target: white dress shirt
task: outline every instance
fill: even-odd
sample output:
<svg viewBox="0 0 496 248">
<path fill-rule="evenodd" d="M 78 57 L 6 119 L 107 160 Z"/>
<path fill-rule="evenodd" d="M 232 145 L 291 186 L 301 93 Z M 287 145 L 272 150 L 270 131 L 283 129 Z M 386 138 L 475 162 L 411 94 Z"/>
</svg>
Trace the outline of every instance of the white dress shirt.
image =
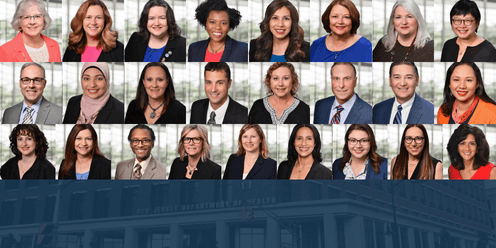
<svg viewBox="0 0 496 248">
<path fill-rule="evenodd" d="M 400 124 L 406 124 L 411 108 L 415 99 L 415 93 L 412 98 L 403 104 L 401 104 L 402 108 L 403 108 L 401 112 L 402 116 L 401 121 L 403 122 Z M 393 124 L 395 117 L 395 116 L 397 112 L 399 104 L 400 105 L 395 96 L 395 100 L 391 111 L 390 120 L 389 124 Z"/>
<path fill-rule="evenodd" d="M 216 115 L 215 118 L 215 123 L 218 124 L 222 124 L 225 115 L 229 104 L 229 96 L 227 99 L 222 106 L 221 106 L 216 110 L 214 110 L 209 101 L 208 108 L 206 115 L 206 124 L 207 124 L 209 119 L 210 119 L 211 112 L 214 111 Z"/>
<path fill-rule="evenodd" d="M 340 124 L 344 124 L 346 119 L 350 112 L 357 98 L 355 93 L 348 101 L 341 105 L 344 109 L 340 114 Z M 340 105 L 337 100 L 338 99 L 335 99 L 332 106 L 330 113 L 329 119 L 329 123 L 330 123 L 332 119 L 337 112 L 337 111 L 336 107 Z"/>
</svg>

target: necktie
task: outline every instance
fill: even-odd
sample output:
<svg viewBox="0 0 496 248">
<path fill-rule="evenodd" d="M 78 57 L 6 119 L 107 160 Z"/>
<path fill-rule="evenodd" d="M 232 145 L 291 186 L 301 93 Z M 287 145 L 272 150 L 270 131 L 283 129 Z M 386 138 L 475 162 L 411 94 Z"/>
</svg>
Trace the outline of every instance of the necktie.
<svg viewBox="0 0 496 248">
<path fill-rule="evenodd" d="M 208 120 L 207 124 L 216 124 L 216 123 L 215 119 L 216 115 L 214 111 L 212 111 L 210 115 L 210 119 Z"/>
<path fill-rule="evenodd" d="M 337 111 L 336 113 L 331 120 L 330 124 L 340 124 L 340 113 L 345 109 L 340 105 L 339 105 L 336 107 Z"/>
<path fill-rule="evenodd" d="M 26 114 L 25 114 L 23 119 L 22 124 L 33 124 L 33 120 L 31 114 L 33 110 L 30 106 L 27 106 L 26 109 Z"/>
<path fill-rule="evenodd" d="M 138 164 L 135 166 L 135 170 L 133 174 L 134 175 L 134 179 L 136 180 L 140 180 L 141 176 L 142 178 L 141 168 L 142 168 L 140 164 Z"/>
<path fill-rule="evenodd" d="M 402 124 L 402 115 L 401 113 L 402 109 L 403 109 L 401 105 L 398 105 L 398 109 L 396 114 L 394 120 L 393 124 Z"/>
</svg>

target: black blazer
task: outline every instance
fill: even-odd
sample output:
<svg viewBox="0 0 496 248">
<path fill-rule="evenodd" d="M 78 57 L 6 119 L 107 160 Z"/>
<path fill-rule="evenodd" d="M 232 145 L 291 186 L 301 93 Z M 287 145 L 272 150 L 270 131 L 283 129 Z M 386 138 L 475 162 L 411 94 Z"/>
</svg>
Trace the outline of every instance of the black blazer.
<svg viewBox="0 0 496 248">
<path fill-rule="evenodd" d="M 224 119 L 222 124 L 244 124 L 248 123 L 248 109 L 244 106 L 235 101 L 229 96 L 229 104 L 225 114 Z M 191 111 L 190 124 L 207 124 L 207 114 L 209 102 L 208 98 L 204 99 L 198 100 L 192 104 Z"/>
<path fill-rule="evenodd" d="M 88 177 L 88 179 L 111 179 L 111 160 L 109 160 L 101 156 L 95 155 L 92 160 Z M 74 164 L 69 171 L 69 174 L 62 177 L 61 172 L 59 168 L 59 179 L 71 179 L 75 180 L 76 179 L 76 175 L 75 164 Z M 61 167 L 64 162 L 64 160 L 62 160 L 61 164 L 60 168 Z"/>
<path fill-rule="evenodd" d="M 174 100 L 170 105 L 164 114 L 159 117 L 154 124 L 186 124 L 186 108 L 180 101 Z M 136 100 L 132 100 L 129 105 L 126 113 L 125 122 L 127 124 L 147 124 L 147 121 L 143 111 L 136 110 Z"/>
<path fill-rule="evenodd" d="M 181 36 L 176 36 L 172 39 L 169 39 L 164 50 L 159 62 L 186 62 L 186 39 Z M 134 32 L 131 37 L 125 49 L 125 62 L 143 62 L 144 58 L 148 45 L 148 41 L 145 41 L 141 35 L 140 36 L 138 32 Z"/>
<path fill-rule="evenodd" d="M 270 158 L 264 159 L 260 154 L 254 165 L 245 179 L 276 179 L 276 175 L 277 165 L 276 161 Z M 245 155 L 238 156 L 235 154 L 233 154 L 229 157 L 224 174 L 223 179 L 242 179 L 243 175 Z"/>
<path fill-rule="evenodd" d="M 305 180 L 309 180 L 310 179 L 315 180 L 332 179 L 332 174 L 331 170 L 326 167 L 318 162 L 319 161 L 315 160 L 314 161 L 310 170 L 305 178 Z M 289 179 L 291 175 L 295 162 L 289 163 L 288 161 L 284 161 L 279 165 L 277 179 Z"/>
<path fill-rule="evenodd" d="M 256 39 L 254 39 L 250 41 L 249 61 L 252 62 L 268 62 L 270 61 L 270 57 L 269 56 L 268 60 L 260 61 L 255 59 L 255 55 L 257 50 Z M 311 43 L 304 41 L 301 47 L 301 49 L 304 53 L 305 55 L 306 56 L 300 60 L 302 61 L 292 61 L 295 62 L 310 62 L 310 44 Z M 286 54 L 285 56 L 285 57 L 287 61 Z"/>
<path fill-rule="evenodd" d="M 55 169 L 53 165 L 46 159 L 40 160 L 42 159 L 36 159 L 32 166 L 25 172 L 22 179 L 55 179 Z M 0 169 L 0 175 L 2 179 L 20 179 L 20 175 L 18 165 L 18 160 L 15 156 L 6 162 Z"/>
<path fill-rule="evenodd" d="M 248 62 L 248 46 L 246 43 L 237 41 L 227 36 L 225 43 L 225 47 L 220 62 Z M 188 51 L 188 62 L 204 62 L 205 58 L 206 51 L 210 38 L 209 39 L 200 41 L 190 44 Z"/>
<path fill-rule="evenodd" d="M 124 107 L 123 103 L 118 100 L 111 95 L 108 101 L 98 114 L 96 120 L 95 118 L 94 124 L 124 124 Z M 81 108 L 81 101 L 82 95 L 78 95 L 70 98 L 67 106 L 65 115 L 63 120 L 63 124 L 75 124 L 80 114 Z"/>
<path fill-rule="evenodd" d="M 205 162 L 200 159 L 197 166 L 198 171 L 197 169 L 193 174 L 191 179 L 221 179 L 221 166 L 212 161 L 207 158 Z M 179 157 L 174 160 L 171 167 L 169 177 L 168 179 L 186 179 L 185 176 L 187 170 L 186 168 L 188 164 L 188 157 L 186 156 L 183 162 Z"/>
<path fill-rule="evenodd" d="M 103 50 L 98 58 L 97 62 L 123 62 L 124 60 L 124 46 L 121 42 L 117 41 L 116 42 L 116 47 L 108 52 L 103 52 Z M 72 50 L 67 47 L 62 60 L 64 62 L 81 62 L 81 54 L 76 53 L 76 51 Z"/>
</svg>

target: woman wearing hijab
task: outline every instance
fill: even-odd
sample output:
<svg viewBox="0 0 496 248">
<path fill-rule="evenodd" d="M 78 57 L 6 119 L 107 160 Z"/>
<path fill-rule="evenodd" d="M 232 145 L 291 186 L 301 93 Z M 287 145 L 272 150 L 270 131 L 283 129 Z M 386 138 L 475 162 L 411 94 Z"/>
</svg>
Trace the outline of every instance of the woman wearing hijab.
<svg viewBox="0 0 496 248">
<path fill-rule="evenodd" d="M 103 62 L 86 62 L 83 66 L 81 73 L 81 86 L 83 91 L 83 95 L 74 96 L 69 100 L 63 122 L 63 124 L 120 124 L 124 123 L 124 105 L 110 94 L 110 75 L 107 63 Z"/>
</svg>

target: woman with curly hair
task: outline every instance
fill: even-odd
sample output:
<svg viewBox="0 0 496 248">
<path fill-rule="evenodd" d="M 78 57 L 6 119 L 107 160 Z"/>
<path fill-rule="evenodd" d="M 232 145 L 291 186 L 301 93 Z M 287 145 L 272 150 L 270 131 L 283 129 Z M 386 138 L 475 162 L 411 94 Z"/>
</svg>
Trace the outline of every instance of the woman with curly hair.
<svg viewBox="0 0 496 248">
<path fill-rule="evenodd" d="M 39 129 L 37 125 L 31 124 L 18 124 L 12 131 L 9 137 L 11 151 L 14 153 L 15 157 L 8 160 L 0 169 L 0 175 L 2 179 L 55 179 L 55 168 L 46 158 L 48 144 L 43 132 Z"/>
<path fill-rule="evenodd" d="M 480 128 L 463 123 L 453 133 L 448 142 L 447 149 L 451 163 L 448 171 L 449 173 L 449 179 L 454 180 L 468 179 L 473 180 L 481 180 L 496 179 L 496 170 L 495 165 L 489 162 L 489 146 L 484 134 Z"/>
<path fill-rule="evenodd" d="M 134 32 L 131 37 L 125 49 L 125 60 L 128 62 L 186 62 L 186 39 L 180 35 L 181 31 L 176 22 L 173 11 L 169 4 L 163 0 L 149 0 L 145 5 L 139 20 L 139 32 Z"/>
<path fill-rule="evenodd" d="M 267 96 L 254 102 L 248 116 L 248 122 L 251 124 L 310 124 L 310 108 L 307 104 L 295 97 L 299 87 L 298 75 L 296 73 L 294 67 L 291 63 L 281 62 L 277 62 L 270 66 L 267 72 L 265 80 L 265 85 L 267 89 Z"/>
<path fill-rule="evenodd" d="M 302 28 L 298 25 L 299 15 L 293 4 L 287 0 L 275 0 L 269 4 L 265 12 L 265 16 L 262 22 L 259 24 L 261 33 L 260 37 L 250 41 L 250 62 L 260 62 L 264 61 L 277 62 L 310 62 L 310 44 L 303 40 L 304 32 Z"/>
<path fill-rule="evenodd" d="M 228 34 L 229 30 L 233 30 L 239 25 L 241 18 L 240 12 L 233 8 L 229 8 L 224 0 L 206 0 L 197 7 L 195 17 L 199 24 L 205 28 L 209 36 L 209 39 L 196 42 L 191 44 L 188 49 L 188 62 L 248 62 L 248 45 L 245 43 L 237 41 L 229 37 Z"/>
<path fill-rule="evenodd" d="M 105 4 L 100 0 L 86 0 L 79 8 L 75 16 L 71 22 L 71 26 L 72 32 L 69 36 L 69 43 L 63 57 L 63 62 L 124 62 L 124 45 L 117 40 L 118 32 L 111 30 L 112 24 L 112 18 Z"/>
</svg>

